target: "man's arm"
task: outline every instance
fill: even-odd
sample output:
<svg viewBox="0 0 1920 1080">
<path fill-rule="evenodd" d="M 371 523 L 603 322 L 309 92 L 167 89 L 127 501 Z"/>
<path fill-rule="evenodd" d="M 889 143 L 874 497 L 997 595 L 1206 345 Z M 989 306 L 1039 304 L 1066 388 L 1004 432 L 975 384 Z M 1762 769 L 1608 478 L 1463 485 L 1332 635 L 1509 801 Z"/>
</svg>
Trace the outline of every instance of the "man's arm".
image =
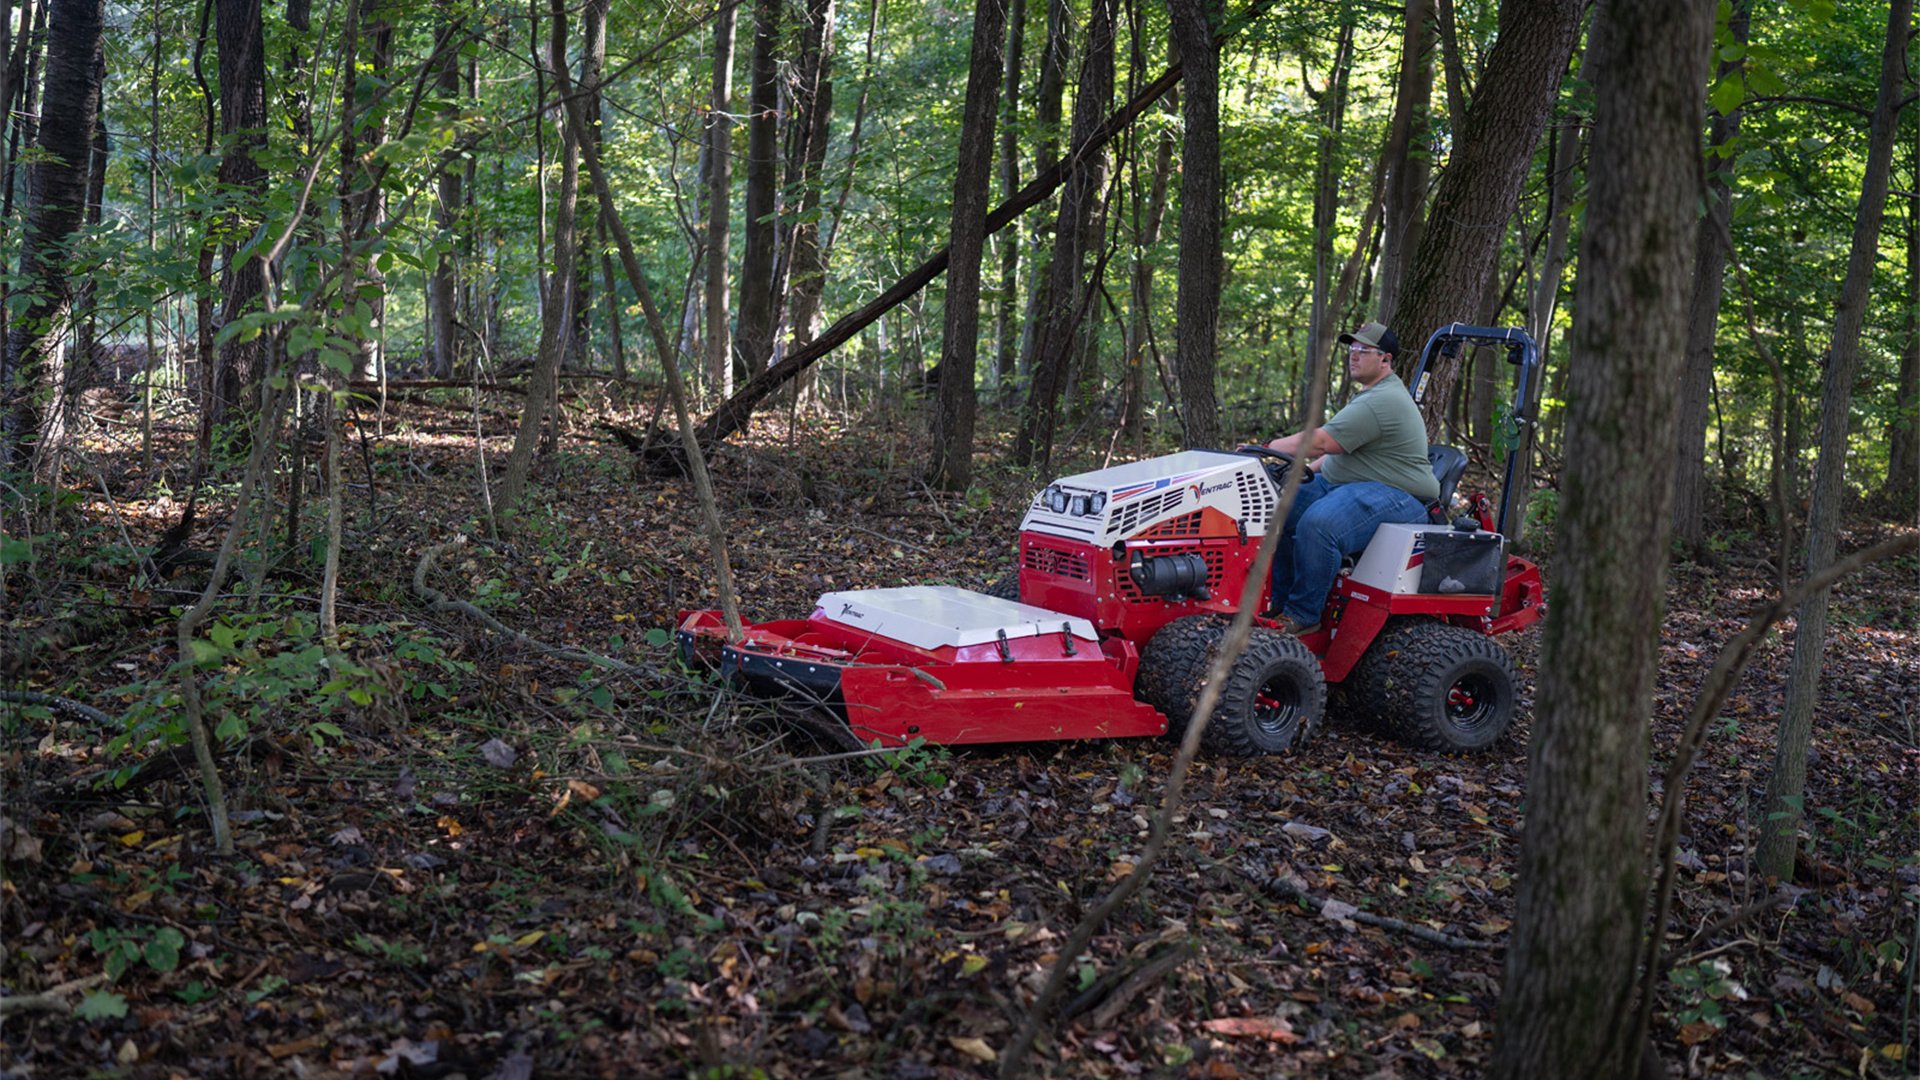
<svg viewBox="0 0 1920 1080">
<path fill-rule="evenodd" d="M 1277 438 L 1267 444 L 1270 449 L 1298 457 L 1314 458 L 1324 454 L 1345 454 L 1347 449 L 1324 428 L 1315 428 L 1311 433 L 1303 432 Z M 1302 446 L 1309 443 L 1309 434 L 1311 438 L 1310 447 L 1303 451 Z"/>
</svg>

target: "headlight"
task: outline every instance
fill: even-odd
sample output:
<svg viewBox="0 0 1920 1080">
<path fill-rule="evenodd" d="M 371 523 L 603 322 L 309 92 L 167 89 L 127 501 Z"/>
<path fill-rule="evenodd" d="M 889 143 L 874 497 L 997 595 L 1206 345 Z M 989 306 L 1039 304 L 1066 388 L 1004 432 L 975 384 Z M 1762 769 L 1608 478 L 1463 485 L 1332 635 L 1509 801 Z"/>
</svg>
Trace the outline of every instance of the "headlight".
<svg viewBox="0 0 1920 1080">
<path fill-rule="evenodd" d="M 1067 511 L 1069 504 L 1069 497 L 1066 491 L 1056 486 L 1050 486 L 1046 493 L 1048 507 L 1054 512 L 1063 514 Z"/>
</svg>

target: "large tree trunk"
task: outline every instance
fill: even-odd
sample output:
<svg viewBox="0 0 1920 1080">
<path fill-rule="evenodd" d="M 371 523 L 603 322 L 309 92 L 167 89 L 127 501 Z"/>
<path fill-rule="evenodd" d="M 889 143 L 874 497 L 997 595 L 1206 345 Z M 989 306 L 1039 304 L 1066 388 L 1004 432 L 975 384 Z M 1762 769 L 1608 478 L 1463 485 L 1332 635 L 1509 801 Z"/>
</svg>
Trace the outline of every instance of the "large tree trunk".
<svg viewBox="0 0 1920 1080">
<path fill-rule="evenodd" d="M 950 255 L 945 302 L 938 404 L 932 426 L 930 477 L 933 485 L 945 491 L 964 491 L 969 484 L 976 411 L 975 367 L 978 342 L 979 295 L 995 123 L 1006 15 L 1005 0 L 975 0 L 968 80 L 958 147 L 950 223 Z"/>
<path fill-rule="evenodd" d="M 1148 192 L 1141 193 L 1136 177 L 1132 193 L 1136 230 L 1130 292 L 1130 311 L 1123 351 L 1123 390 L 1125 401 L 1122 423 L 1123 437 L 1130 447 L 1138 448 L 1143 444 L 1147 354 L 1151 348 L 1156 369 L 1160 366 L 1159 351 L 1151 330 L 1152 293 L 1155 265 L 1148 253 L 1159 240 L 1164 221 L 1176 139 L 1169 129 L 1159 136 Z M 1145 221 L 1139 219 L 1143 199 L 1145 203 Z"/>
<path fill-rule="evenodd" d="M 1735 109 L 1731 114 L 1716 115 L 1711 123 L 1706 158 L 1706 212 L 1699 223 L 1696 262 L 1680 403 L 1679 438 L 1675 457 L 1674 540 L 1695 560 L 1704 555 L 1704 522 L 1706 497 L 1705 442 L 1713 374 L 1714 347 L 1727 258 L 1725 242 L 1731 219 L 1732 158 L 1718 152 L 1737 135 L 1742 111 Z M 1736 0 L 1727 27 L 1736 44 L 1745 47 L 1751 27 L 1749 0 Z M 1745 55 L 1719 65 L 1719 78 L 1738 78 Z"/>
<path fill-rule="evenodd" d="M 1671 446 L 1699 182 L 1697 108 L 1714 13 L 1709 0 L 1604 0 L 1595 10 L 1592 48 L 1595 113 L 1588 206 L 1579 259 L 1566 458 L 1556 559 L 1555 603 L 1547 622 L 1529 764 L 1527 808 L 1513 927 L 1489 1075 L 1496 1078 L 1622 1077 L 1636 1072 L 1641 1047 L 1627 1045 L 1633 1027 L 1630 994 L 1646 896 L 1644 865 L 1649 711 L 1658 663 L 1666 565 L 1646 552 L 1664 550 L 1670 519 L 1670 476 L 1643 465 L 1650 448 Z"/>
<path fill-rule="evenodd" d="M 754 11 L 754 39 L 750 79 L 748 115 L 748 155 L 743 227 L 745 241 L 741 269 L 739 324 L 735 377 L 743 380 L 766 369 L 771 359 L 774 329 L 773 283 L 777 232 L 774 220 L 778 182 L 778 64 L 781 0 L 757 0 Z"/>
<path fill-rule="evenodd" d="M 1084 149 L 1071 159 L 1056 221 L 1052 262 L 1049 268 L 1050 301 L 1044 314 L 1035 355 L 1032 383 L 1014 450 L 1016 463 L 1044 465 L 1050 460 L 1058 405 L 1088 298 L 1084 271 L 1088 231 L 1100 194 L 1102 151 Z M 1113 88 L 1115 55 L 1114 0 L 1093 0 L 1073 112 L 1071 143 L 1076 148 L 1087 146 L 1106 111 Z"/>
<path fill-rule="evenodd" d="M 800 348 L 811 342 L 819 330 L 820 308 L 825 285 L 826 257 L 820 234 L 820 209 L 824 195 L 823 173 L 830 133 L 833 101 L 832 56 L 835 7 L 833 0 L 809 0 L 809 27 L 802 60 L 800 86 L 794 97 L 796 120 L 790 129 L 793 136 L 789 167 L 789 186 L 798 190 L 797 216 L 782 254 L 791 268 L 780 276 L 790 282 L 786 291 L 791 302 L 784 320 L 791 328 L 791 347 Z M 795 392 L 803 400 L 810 392 L 810 373 L 803 373 Z"/>
<path fill-rule="evenodd" d="M 737 8 L 724 4 L 715 17 L 712 83 L 706 131 L 710 186 L 708 192 L 705 366 L 708 390 L 718 400 L 725 400 L 733 391 L 732 339 L 729 318 L 729 243 L 732 173 L 731 137 L 732 75 Z"/>
<path fill-rule="evenodd" d="M 1072 32 L 1072 14 L 1069 0 L 1048 0 L 1046 41 L 1043 46 L 1041 68 L 1036 89 L 1035 120 L 1038 141 L 1035 152 L 1036 170 L 1043 173 L 1058 164 L 1062 103 Z M 1030 384 L 1045 314 L 1050 305 L 1051 276 L 1047 262 L 1050 234 L 1043 222 L 1036 221 L 1031 241 L 1033 252 L 1030 289 L 1020 333 L 1017 378 Z"/>
<path fill-rule="evenodd" d="M 1430 179 L 1431 151 L 1428 131 L 1433 80 L 1431 17 L 1433 0 L 1407 0 L 1398 84 L 1390 137 L 1376 299 L 1376 318 L 1392 326 L 1402 288 L 1423 231 L 1422 214 Z M 1405 339 L 1408 346 L 1417 348 L 1423 340 Z"/>
<path fill-rule="evenodd" d="M 576 83 L 579 92 L 585 95 L 589 130 L 585 137 L 599 147 L 604 144 L 604 107 L 600 90 L 607 59 L 607 18 L 612 0 L 586 0 L 581 13 L 584 44 L 580 59 L 580 76 Z M 574 295 L 572 299 L 573 318 L 567 356 L 572 363 L 583 370 L 593 370 L 592 325 L 594 260 L 585 256 L 587 230 L 581 229 L 581 254 L 576 259 Z M 662 363 L 673 362 L 673 357 L 664 357 Z M 598 219 L 593 214 L 588 220 Z"/>
<path fill-rule="evenodd" d="M 435 220 L 447 245 L 437 256 L 429 284 L 429 304 L 431 319 L 431 374 L 439 378 L 451 378 L 459 363 L 455 311 L 459 289 L 454 239 L 461 207 L 464 164 L 458 155 L 449 151 L 439 163 Z M 463 25 L 457 18 L 441 22 L 436 39 L 438 66 L 435 76 L 435 91 L 450 99 L 461 93 L 460 54 L 456 44 L 464 35 Z M 442 0 L 443 20 L 447 7 Z"/>
<path fill-rule="evenodd" d="M 258 225 L 258 201 L 265 197 L 268 175 L 255 156 L 266 147 L 265 70 L 260 0 L 213 0 L 218 54 L 220 113 L 223 150 L 218 176 L 224 189 L 244 193 L 239 206 L 219 227 L 224 235 L 219 326 L 226 327 L 259 308 L 265 291 L 265 262 L 258 253 L 240 256 L 240 248 Z M 252 413 L 269 340 L 264 334 L 231 338 L 220 347 L 204 422 L 207 430 L 234 416 Z"/>
<path fill-rule="evenodd" d="M 1318 139 L 1313 214 L 1314 263 L 1308 341 L 1316 344 L 1326 338 L 1331 316 L 1328 305 L 1333 256 L 1333 233 L 1336 222 L 1341 186 L 1342 130 L 1344 119 L 1355 29 L 1349 23 L 1341 27 L 1321 104 L 1321 131 Z M 1309 366 L 1323 362 L 1322 353 L 1309 352 Z"/>
<path fill-rule="evenodd" d="M 1446 323 L 1468 317 L 1483 295 L 1487 277 L 1495 272 L 1503 238 L 1576 41 L 1584 0 L 1504 0 L 1500 9 L 1498 35 L 1439 184 L 1412 265 L 1407 269 L 1394 313 L 1394 326 L 1409 353 L 1421 348 L 1432 333 Z M 1437 437 L 1458 374 L 1459 358 L 1439 357 L 1429 369 L 1429 384 L 1423 397 L 1430 437 Z"/>
<path fill-rule="evenodd" d="M 1007 43 L 1004 59 L 1004 82 L 999 137 L 999 169 L 1003 199 L 1012 197 L 1019 187 L 1019 160 L 1017 130 L 1024 46 L 1026 11 L 1026 0 L 1010 0 Z M 1000 276 L 996 310 L 994 384 L 998 392 L 1007 393 L 1012 385 L 1018 360 L 1018 279 L 1020 242 L 1017 235 L 1004 238 L 1000 244 Z"/>
<path fill-rule="evenodd" d="M 1844 473 L 1852 390 L 1858 367 L 1860 337 L 1873 274 L 1888 187 L 1905 52 L 1912 24 L 1912 0 L 1891 0 L 1876 106 L 1870 124 L 1865 168 L 1846 275 L 1837 302 L 1822 391 L 1819 453 L 1807 526 L 1806 575 L 1811 576 L 1834 562 L 1845 492 Z M 1806 758 L 1825 651 L 1829 589 L 1814 592 L 1800 607 L 1774 764 L 1769 777 L 1757 862 L 1759 873 L 1786 879 L 1791 875 L 1804 808 Z"/>
<path fill-rule="evenodd" d="M 553 408 L 559 368 L 567 349 L 572 326 L 571 311 L 579 245 L 576 214 L 581 145 L 573 123 L 560 123 L 562 178 L 555 206 L 554 253 L 535 364 L 528 383 L 526 403 L 494 502 L 500 512 L 511 512 L 526 489 L 534 453 L 548 409 Z M 552 19 L 549 53 L 543 60 L 549 73 L 560 71 L 566 63 L 566 21 L 561 12 Z M 662 358 L 664 363 L 672 363 L 671 356 Z"/>
<path fill-rule="evenodd" d="M 1180 51 L 1188 81 L 1182 101 L 1184 127 L 1181 166 L 1181 199 L 1175 337 L 1175 376 L 1180 398 L 1184 447 L 1211 446 L 1219 442 L 1219 420 L 1215 378 L 1217 325 L 1222 278 L 1221 217 L 1223 202 L 1219 132 L 1219 47 L 1213 35 L 1223 6 L 1219 0 L 1167 0 L 1172 37 Z"/>
<path fill-rule="evenodd" d="M 100 104 L 99 63 L 103 12 L 101 0 L 54 0 L 48 44 L 46 91 L 65 106 L 44 116 L 35 144 L 41 155 L 30 167 L 27 218 L 18 274 L 30 284 L 31 303 L 9 329 L 0 376 L 4 407 L 0 412 L 0 463 L 18 465 L 59 442 L 63 423 L 58 407 L 43 410 L 42 401 L 58 399 L 64 380 L 58 356 L 70 313 L 71 285 L 65 244 L 80 224 L 85 210 L 89 155 Z"/>
<path fill-rule="evenodd" d="M 1909 195 L 1905 229 L 1907 296 L 1906 342 L 1903 348 L 1895 390 L 1895 412 L 1888 424 L 1889 472 L 1885 496 L 1888 507 L 1898 514 L 1912 515 L 1920 498 L 1920 194 Z M 1914 146 L 1916 175 L 1920 175 L 1920 141 Z"/>
</svg>

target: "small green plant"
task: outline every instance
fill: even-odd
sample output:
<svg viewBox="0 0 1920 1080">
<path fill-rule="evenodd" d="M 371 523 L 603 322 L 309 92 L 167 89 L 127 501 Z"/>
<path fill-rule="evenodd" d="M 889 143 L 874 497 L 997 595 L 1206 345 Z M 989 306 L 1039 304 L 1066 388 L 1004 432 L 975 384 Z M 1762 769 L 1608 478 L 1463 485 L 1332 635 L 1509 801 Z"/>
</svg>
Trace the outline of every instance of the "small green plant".
<svg viewBox="0 0 1920 1080">
<path fill-rule="evenodd" d="M 1684 994 L 1685 1004 L 1673 1014 L 1680 1025 L 1703 1023 L 1718 1029 L 1726 1027 L 1728 1018 L 1720 1003 L 1726 1000 L 1745 1000 L 1748 994 L 1739 983 L 1731 978 L 1732 968 L 1726 961 L 1716 958 L 1693 965 L 1684 965 L 1671 970 L 1668 977 L 1670 982 Z"/>
<path fill-rule="evenodd" d="M 117 980 L 130 968 L 144 962 L 152 970 L 163 973 L 174 971 L 178 966 L 185 939 L 181 931 L 171 927 L 128 929 L 104 927 L 91 931 L 88 936 L 89 945 L 103 958 L 105 970 L 110 979 Z"/>
</svg>

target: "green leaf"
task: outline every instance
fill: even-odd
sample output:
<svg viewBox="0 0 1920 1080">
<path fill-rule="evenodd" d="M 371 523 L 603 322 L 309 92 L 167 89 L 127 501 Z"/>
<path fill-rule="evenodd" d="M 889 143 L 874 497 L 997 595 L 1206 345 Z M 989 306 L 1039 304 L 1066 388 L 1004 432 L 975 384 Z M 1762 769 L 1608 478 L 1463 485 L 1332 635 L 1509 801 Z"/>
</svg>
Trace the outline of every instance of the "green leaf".
<svg viewBox="0 0 1920 1080">
<path fill-rule="evenodd" d="M 1769 67 L 1749 67 L 1745 74 L 1748 87 L 1754 94 L 1769 96 L 1785 93 L 1785 84 L 1778 74 Z"/>
<path fill-rule="evenodd" d="M 184 944 L 184 937 L 180 931 L 171 927 L 161 928 L 145 946 L 144 955 L 149 966 L 158 972 L 172 972 L 178 965 L 181 948 Z"/>
<path fill-rule="evenodd" d="M 1722 115 L 1729 115 L 1738 109 L 1745 96 L 1744 84 L 1738 73 L 1731 73 L 1715 84 L 1709 95 L 1709 101 L 1713 108 Z"/>
<path fill-rule="evenodd" d="M 129 1008 L 126 998 L 120 994 L 109 991 L 91 991 L 84 995 L 81 1002 L 74 1010 L 74 1015 L 85 1020 L 116 1019 L 123 1018 L 128 1014 Z"/>
<path fill-rule="evenodd" d="M 1725 62 L 1737 62 L 1745 58 L 1747 50 L 1744 44 L 1736 42 L 1721 47 L 1718 53 L 1719 59 Z"/>
<path fill-rule="evenodd" d="M 663 647 L 671 641 L 671 634 L 663 628 L 655 627 L 647 631 L 645 639 L 648 645 L 654 647 Z"/>
<path fill-rule="evenodd" d="M 33 558 L 32 547 L 28 541 L 12 537 L 0 536 L 0 565 L 13 565 L 30 562 Z"/>
</svg>

